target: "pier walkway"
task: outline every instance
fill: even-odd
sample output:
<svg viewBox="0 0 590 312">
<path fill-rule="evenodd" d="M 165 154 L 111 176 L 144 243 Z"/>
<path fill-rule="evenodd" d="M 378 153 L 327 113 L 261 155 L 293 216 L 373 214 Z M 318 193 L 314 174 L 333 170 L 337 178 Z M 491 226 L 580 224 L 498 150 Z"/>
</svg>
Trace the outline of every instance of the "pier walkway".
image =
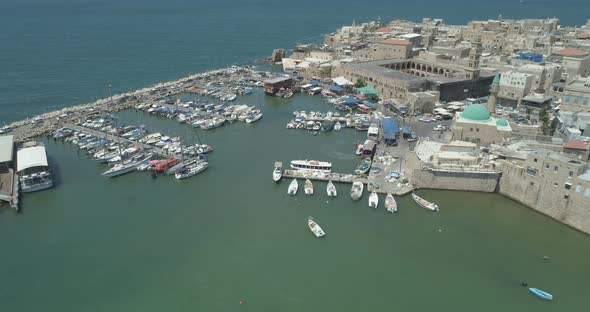
<svg viewBox="0 0 590 312">
<path fill-rule="evenodd" d="M 101 131 L 90 129 L 85 127 L 72 124 L 65 124 L 64 126 L 73 130 L 81 132 L 86 134 L 95 136 L 105 138 L 110 141 L 120 142 L 124 142 L 138 146 L 147 151 L 149 151 L 159 156 L 174 157 L 178 159 L 180 158 L 180 155 L 170 153 L 158 147 L 134 141 L 124 138 L 110 134 Z"/>
</svg>

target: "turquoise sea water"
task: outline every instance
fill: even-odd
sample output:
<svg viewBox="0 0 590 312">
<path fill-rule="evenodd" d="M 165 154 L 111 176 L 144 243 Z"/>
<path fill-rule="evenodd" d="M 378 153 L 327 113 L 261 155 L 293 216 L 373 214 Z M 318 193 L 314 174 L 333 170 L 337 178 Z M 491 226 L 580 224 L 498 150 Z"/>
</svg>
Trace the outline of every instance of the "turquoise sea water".
<svg viewBox="0 0 590 312">
<path fill-rule="evenodd" d="M 400 212 L 395 216 L 367 207 L 367 195 L 359 202 L 350 201 L 348 185 L 337 185 L 339 197 L 332 200 L 325 195 L 325 183 L 317 183 L 315 196 L 286 196 L 288 180 L 276 185 L 271 180 L 272 162 L 311 158 L 332 161 L 336 172 L 351 172 L 357 161 L 352 144 L 364 136 L 353 130 L 312 136 L 305 132 L 284 129 L 294 110 L 328 110 L 320 98 L 297 95 L 288 100 L 266 97 L 259 92 L 237 100 L 263 109 L 265 116 L 255 125 L 239 123 L 201 133 L 202 141 L 215 147 L 207 171 L 186 181 L 177 181 L 168 176 L 152 180 L 147 173 L 134 173 L 110 180 L 99 175 L 106 168 L 91 161 L 68 144 L 45 140 L 57 183 L 54 189 L 22 196 L 22 215 L 0 208 L 0 236 L 2 240 L 0 267 L 0 311 L 495 311 L 581 311 L 589 305 L 586 294 L 589 270 L 590 242 L 586 236 L 514 202 L 494 194 L 420 190 L 421 195 L 439 204 L 441 212 L 434 214 L 417 207 L 408 197 L 399 198 Z M 107 95 L 106 83 L 112 82 L 115 92 L 268 55 L 272 49 L 310 40 L 343 24 L 379 16 L 417 19 L 426 14 L 458 23 L 497 15 L 539 17 L 559 14 L 565 24 L 580 24 L 585 20 L 584 2 L 568 1 L 557 10 L 554 2 L 533 2 L 525 8 L 511 1 L 477 3 L 464 1 L 395 3 L 388 1 L 366 2 L 315 2 L 304 0 L 297 3 L 216 1 L 51 1 L 0 2 L 0 122 Z M 123 122 L 145 124 L 152 130 L 196 140 L 193 128 L 139 112 L 129 111 L 119 114 Z M 555 302 L 543 302 L 519 285 L 523 280 L 556 296 Z M 329 234 L 319 241 L 309 231 L 305 222 L 311 214 Z"/>
</svg>

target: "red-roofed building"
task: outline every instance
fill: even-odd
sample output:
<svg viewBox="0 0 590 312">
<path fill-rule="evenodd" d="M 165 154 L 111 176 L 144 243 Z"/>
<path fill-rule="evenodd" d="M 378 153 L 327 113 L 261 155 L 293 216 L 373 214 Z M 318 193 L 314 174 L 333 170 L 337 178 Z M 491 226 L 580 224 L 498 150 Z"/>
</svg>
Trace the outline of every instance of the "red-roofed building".
<svg viewBox="0 0 590 312">
<path fill-rule="evenodd" d="M 586 56 L 589 54 L 587 52 L 583 51 L 573 48 L 565 48 L 560 50 L 552 52 L 553 55 L 568 57 L 581 57 Z"/>
<path fill-rule="evenodd" d="M 411 45 L 410 41 L 403 39 L 387 39 L 380 42 L 383 44 L 393 45 L 397 45 L 404 46 Z"/>
<path fill-rule="evenodd" d="M 590 39 L 590 35 L 587 33 L 580 33 L 577 38 L 582 40 L 586 40 Z"/>
<path fill-rule="evenodd" d="M 586 141 L 574 140 L 573 141 L 569 141 L 563 144 L 563 151 L 566 153 L 570 154 L 577 155 L 583 159 L 584 160 L 589 160 L 590 158 L 590 142 Z"/>
<path fill-rule="evenodd" d="M 380 33 L 389 33 L 391 32 L 391 28 L 387 27 L 382 27 L 376 30 L 375 31 L 375 32 Z"/>
</svg>

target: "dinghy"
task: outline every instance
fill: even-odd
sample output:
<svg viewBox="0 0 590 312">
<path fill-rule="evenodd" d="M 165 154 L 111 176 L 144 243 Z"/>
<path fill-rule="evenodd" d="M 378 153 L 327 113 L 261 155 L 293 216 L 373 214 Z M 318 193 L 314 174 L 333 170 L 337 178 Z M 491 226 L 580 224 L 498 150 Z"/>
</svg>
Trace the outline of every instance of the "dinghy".
<svg viewBox="0 0 590 312">
<path fill-rule="evenodd" d="M 436 204 L 429 202 L 424 199 L 413 193 L 411 195 L 414 201 L 419 205 L 424 208 L 434 211 L 438 211 L 439 209 L 439 208 Z"/>
<path fill-rule="evenodd" d="M 531 287 L 532 288 L 528 288 L 531 292 L 540 298 L 545 300 L 549 300 L 549 301 L 553 300 L 553 295 L 539 289 Z"/>
<path fill-rule="evenodd" d="M 325 233 L 321 227 L 316 223 L 314 219 L 310 216 L 308 219 L 308 226 L 309 228 L 315 236 L 319 238 L 325 236 Z"/>
<path fill-rule="evenodd" d="M 298 183 L 296 179 L 293 179 L 288 188 L 288 194 L 291 195 L 295 195 L 297 193 L 298 187 Z"/>
<path fill-rule="evenodd" d="M 304 186 L 304 190 L 306 195 L 313 195 L 313 186 L 312 182 L 308 179 L 306 179 Z"/>
<path fill-rule="evenodd" d="M 278 182 L 282 177 L 282 172 L 281 168 L 277 167 L 275 167 L 273 171 L 273 180 L 274 182 Z"/>
<path fill-rule="evenodd" d="M 362 196 L 363 191 L 364 187 L 363 183 L 357 181 L 352 184 L 351 193 L 351 198 L 354 200 L 359 200 Z"/>
</svg>

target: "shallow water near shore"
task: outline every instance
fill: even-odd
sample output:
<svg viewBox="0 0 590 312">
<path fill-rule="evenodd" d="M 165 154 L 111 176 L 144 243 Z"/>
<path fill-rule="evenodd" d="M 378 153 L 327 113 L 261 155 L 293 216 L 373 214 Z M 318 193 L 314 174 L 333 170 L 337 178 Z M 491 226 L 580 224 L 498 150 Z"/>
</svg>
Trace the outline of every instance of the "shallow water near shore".
<svg viewBox="0 0 590 312">
<path fill-rule="evenodd" d="M 305 131 L 284 129 L 294 110 L 326 110 L 330 107 L 317 97 L 297 95 L 290 99 L 269 98 L 259 92 L 237 100 L 262 108 L 265 116 L 255 124 L 236 123 L 212 130 L 199 132 L 202 141 L 216 148 L 210 155 L 210 169 L 188 180 L 177 181 L 169 175 L 152 179 L 148 173 L 137 172 L 109 180 L 99 175 L 106 168 L 88 159 L 69 144 L 45 139 L 59 181 L 56 188 L 23 196 L 23 214 L 17 215 L 8 209 L 0 209 L 0 235 L 4 238 L 0 274 L 0 299 L 3 309 L 25 311 L 140 311 L 185 310 L 200 311 L 266 310 L 297 311 L 425 310 L 450 311 L 473 309 L 480 311 L 576 311 L 587 306 L 585 291 L 590 269 L 585 261 L 590 255 L 590 240 L 584 235 L 497 194 L 420 190 L 422 196 L 439 204 L 442 210 L 436 214 L 417 207 L 408 196 L 398 199 L 400 213 L 391 216 L 381 205 L 376 211 L 367 206 L 368 193 L 358 203 L 350 200 L 349 185 L 337 184 L 339 196 L 330 200 L 325 193 L 326 183 L 315 183 L 315 196 L 287 196 L 288 180 L 275 184 L 271 179 L 273 162 L 309 158 L 332 161 L 336 172 L 351 172 L 357 163 L 353 143 L 365 135 L 350 129 L 314 136 Z M 146 124 L 150 130 L 197 140 L 194 128 L 134 110 L 119 113 L 121 122 Z M 543 302 L 519 285 L 523 281 L 554 294 L 555 302 Z M 316 239 L 306 225 L 307 216 L 313 216 L 328 234 L 324 239 Z"/>
</svg>

